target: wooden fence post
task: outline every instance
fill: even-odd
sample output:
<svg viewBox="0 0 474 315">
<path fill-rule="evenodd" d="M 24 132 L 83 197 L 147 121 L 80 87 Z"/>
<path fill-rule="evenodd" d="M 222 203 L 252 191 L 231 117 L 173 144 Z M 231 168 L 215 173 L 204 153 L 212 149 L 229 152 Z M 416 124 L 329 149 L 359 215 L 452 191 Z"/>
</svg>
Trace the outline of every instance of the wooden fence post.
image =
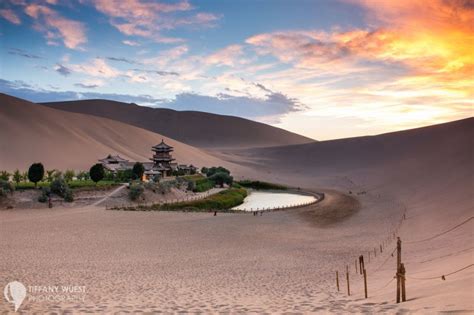
<svg viewBox="0 0 474 315">
<path fill-rule="evenodd" d="M 338 293 L 340 291 L 339 282 L 338 270 L 337 272 L 336 270 L 336 281 Z"/>
<path fill-rule="evenodd" d="M 396 303 L 400 303 L 400 298 L 401 280 L 400 275 L 401 257 L 401 241 L 399 237 L 397 239 L 397 269 L 396 273 L 397 283 L 396 302 Z"/>
<path fill-rule="evenodd" d="M 364 280 L 365 297 L 366 298 L 368 298 L 367 280 L 367 275 L 365 267 L 363 270 Z"/>
<path fill-rule="evenodd" d="M 380 243 L 380 253 L 384 252 L 383 251 L 382 245 Z"/>
<path fill-rule="evenodd" d="M 357 274 L 358 273 L 357 262 L 357 258 L 355 261 L 355 273 Z"/>
<path fill-rule="evenodd" d="M 359 266 L 360 274 L 362 274 L 362 271 L 365 270 L 365 266 L 364 259 L 363 255 L 360 255 L 359 258 Z"/>
<path fill-rule="evenodd" d="M 346 267 L 346 272 L 347 288 L 348 296 L 350 296 L 350 287 L 349 272 L 349 268 L 347 264 Z"/>
<path fill-rule="evenodd" d="M 401 287 L 401 298 L 402 302 L 405 302 L 406 300 L 406 296 L 405 279 L 405 271 L 406 273 L 405 267 L 403 263 L 401 263 L 400 269 Z"/>
</svg>

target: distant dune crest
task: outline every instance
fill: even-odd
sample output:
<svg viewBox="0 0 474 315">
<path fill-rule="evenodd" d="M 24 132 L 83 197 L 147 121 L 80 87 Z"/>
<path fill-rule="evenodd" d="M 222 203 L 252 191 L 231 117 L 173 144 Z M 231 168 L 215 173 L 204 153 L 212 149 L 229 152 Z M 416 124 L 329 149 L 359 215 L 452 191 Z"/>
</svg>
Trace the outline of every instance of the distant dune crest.
<svg viewBox="0 0 474 315">
<path fill-rule="evenodd" d="M 242 118 L 194 111 L 178 111 L 161 108 L 153 108 L 106 100 L 84 100 L 80 101 L 54 102 L 41 104 L 57 109 L 108 118 L 126 123 L 155 132 L 194 146 L 205 148 L 226 148 L 259 147 L 299 144 L 313 142 L 314 140 L 285 130 Z"/>
</svg>

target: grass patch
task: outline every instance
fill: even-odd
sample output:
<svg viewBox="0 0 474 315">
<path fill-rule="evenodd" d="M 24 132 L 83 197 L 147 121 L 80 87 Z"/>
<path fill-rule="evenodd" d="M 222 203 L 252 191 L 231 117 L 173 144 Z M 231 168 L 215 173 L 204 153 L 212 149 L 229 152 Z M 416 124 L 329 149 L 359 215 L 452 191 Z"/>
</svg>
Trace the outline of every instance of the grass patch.
<svg viewBox="0 0 474 315">
<path fill-rule="evenodd" d="M 289 188 L 283 185 L 272 183 L 261 181 L 243 180 L 236 183 L 245 188 L 250 188 L 258 190 L 286 190 Z"/>
<path fill-rule="evenodd" d="M 201 174 L 192 174 L 194 175 L 189 175 L 179 176 L 182 178 L 189 181 L 189 180 L 196 181 L 201 179 L 205 179 L 206 177 Z"/>
<path fill-rule="evenodd" d="M 213 188 L 215 184 L 214 182 L 207 178 L 202 178 L 195 181 L 195 188 L 192 190 L 195 192 L 204 192 L 209 190 Z"/>
<path fill-rule="evenodd" d="M 113 186 L 120 185 L 114 181 L 107 181 L 103 180 L 98 182 L 97 185 L 91 180 L 76 180 L 68 182 L 68 186 L 72 189 L 87 188 L 99 188 L 103 189 L 105 188 L 109 188 Z M 30 182 L 21 182 L 17 184 L 15 182 L 15 188 L 21 190 L 32 189 L 36 188 L 35 187 L 34 183 Z M 50 187 L 51 182 L 39 182 L 37 187 Z"/>
<path fill-rule="evenodd" d="M 230 189 L 222 191 L 216 194 L 210 196 L 204 199 L 184 202 L 169 204 L 160 205 L 158 204 L 151 206 L 139 206 L 137 210 L 181 210 L 201 212 L 213 210 L 226 211 L 232 211 L 230 209 L 243 203 L 244 200 L 247 195 L 247 191 L 243 189 L 230 188 Z"/>
</svg>

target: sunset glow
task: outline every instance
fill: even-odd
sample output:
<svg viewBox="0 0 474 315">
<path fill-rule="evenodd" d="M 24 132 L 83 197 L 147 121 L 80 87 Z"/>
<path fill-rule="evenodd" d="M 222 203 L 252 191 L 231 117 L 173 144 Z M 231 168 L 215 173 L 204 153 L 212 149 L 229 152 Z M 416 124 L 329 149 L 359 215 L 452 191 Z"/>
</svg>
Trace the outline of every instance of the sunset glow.
<svg viewBox="0 0 474 315">
<path fill-rule="evenodd" d="M 147 105 L 236 115 L 268 123 L 318 139 L 338 138 L 393 131 L 444 122 L 472 116 L 474 93 L 474 8 L 468 1 L 456 0 L 402 1 L 354 0 L 275 3 L 271 1 L 248 4 L 248 10 L 262 13 L 259 20 L 244 22 L 249 13 L 226 2 L 206 1 L 81 1 L 66 5 L 58 1 L 29 2 L 9 0 L 1 4 L 1 91 L 34 101 L 46 101 L 87 98 L 106 98 Z"/>
</svg>

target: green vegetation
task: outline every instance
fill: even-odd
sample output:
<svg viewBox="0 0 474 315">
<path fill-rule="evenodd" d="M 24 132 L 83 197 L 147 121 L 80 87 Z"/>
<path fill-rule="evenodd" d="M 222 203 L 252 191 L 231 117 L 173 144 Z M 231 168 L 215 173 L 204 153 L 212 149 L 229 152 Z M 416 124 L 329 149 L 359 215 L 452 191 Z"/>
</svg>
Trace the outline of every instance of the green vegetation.
<svg viewBox="0 0 474 315">
<path fill-rule="evenodd" d="M 202 173 L 205 174 L 206 174 L 207 177 L 210 177 L 217 173 L 225 173 L 229 175 L 230 175 L 230 171 L 227 169 L 223 167 L 219 166 L 220 167 L 215 167 L 207 168 L 203 167 L 202 169 Z"/>
<path fill-rule="evenodd" d="M 104 169 L 102 164 L 98 163 L 94 165 L 93 165 L 90 170 L 89 173 L 92 180 L 96 183 L 103 179 L 105 174 Z"/>
<path fill-rule="evenodd" d="M 96 184 L 96 183 L 91 180 L 74 180 L 69 183 L 69 187 L 72 189 L 87 188 L 99 187 L 102 188 L 109 188 L 119 184 L 118 183 L 114 181 L 101 181 Z M 30 182 L 21 182 L 17 184 L 15 184 L 15 188 L 19 190 L 31 189 L 35 188 L 35 187 L 34 183 Z M 50 187 L 51 183 L 47 182 L 39 182 L 37 187 Z"/>
<path fill-rule="evenodd" d="M 240 185 L 241 186 L 247 188 L 252 188 L 258 190 L 286 190 L 289 188 L 283 185 L 261 181 L 243 180 L 236 183 Z"/>
<path fill-rule="evenodd" d="M 19 184 L 22 180 L 22 175 L 18 169 L 13 173 L 13 179 L 16 184 Z"/>
<path fill-rule="evenodd" d="M 42 164 L 43 163 L 35 163 L 31 165 L 28 171 L 28 179 L 35 184 L 35 187 L 37 187 L 37 183 L 43 179 L 44 175 L 44 168 Z"/>
<path fill-rule="evenodd" d="M 1 171 L 0 174 L 0 180 L 9 181 L 10 173 L 6 171 Z"/>
<path fill-rule="evenodd" d="M 42 187 L 41 190 L 41 194 L 38 198 L 38 201 L 42 203 L 43 203 L 47 202 L 51 193 L 51 191 L 49 187 Z"/>
<path fill-rule="evenodd" d="M 134 165 L 132 170 L 134 179 L 136 179 L 141 180 L 145 171 L 145 169 L 142 163 L 138 162 L 137 161 Z"/>
<path fill-rule="evenodd" d="M 144 192 L 144 188 L 142 183 L 140 182 L 133 182 L 130 187 L 129 196 L 132 201 L 136 201 L 138 199 L 142 196 Z"/>
<path fill-rule="evenodd" d="M 224 172 L 216 172 L 218 173 L 214 173 L 211 177 L 210 175 L 209 180 L 213 182 L 215 185 L 219 185 L 220 187 L 224 187 L 224 184 L 231 185 L 232 185 L 233 181 L 233 177 L 229 174 Z"/>
<path fill-rule="evenodd" d="M 13 193 L 13 192 L 15 189 L 14 185 L 12 183 L 2 179 L 0 179 L 0 197 L 6 197 L 8 193 Z"/>
<path fill-rule="evenodd" d="M 211 189 L 215 186 L 214 182 L 207 178 L 203 178 L 196 181 L 195 182 L 195 187 L 193 190 L 193 192 L 203 192 L 207 191 Z"/>
<path fill-rule="evenodd" d="M 154 205 L 150 207 L 139 207 L 140 210 L 187 210 L 194 211 L 223 210 L 227 210 L 231 211 L 230 209 L 241 204 L 244 200 L 247 195 L 246 189 L 229 188 L 231 189 L 226 190 L 210 196 L 206 198 L 199 200 L 190 201 L 177 203 L 160 205 Z"/>
<path fill-rule="evenodd" d="M 64 180 L 69 183 L 70 182 L 72 181 L 75 176 L 75 174 L 74 170 L 66 170 L 64 174 Z"/>
<path fill-rule="evenodd" d="M 51 183 L 50 188 L 51 193 L 53 193 L 63 198 L 67 202 L 72 202 L 74 199 L 72 191 L 64 179 L 56 179 Z"/>
</svg>

